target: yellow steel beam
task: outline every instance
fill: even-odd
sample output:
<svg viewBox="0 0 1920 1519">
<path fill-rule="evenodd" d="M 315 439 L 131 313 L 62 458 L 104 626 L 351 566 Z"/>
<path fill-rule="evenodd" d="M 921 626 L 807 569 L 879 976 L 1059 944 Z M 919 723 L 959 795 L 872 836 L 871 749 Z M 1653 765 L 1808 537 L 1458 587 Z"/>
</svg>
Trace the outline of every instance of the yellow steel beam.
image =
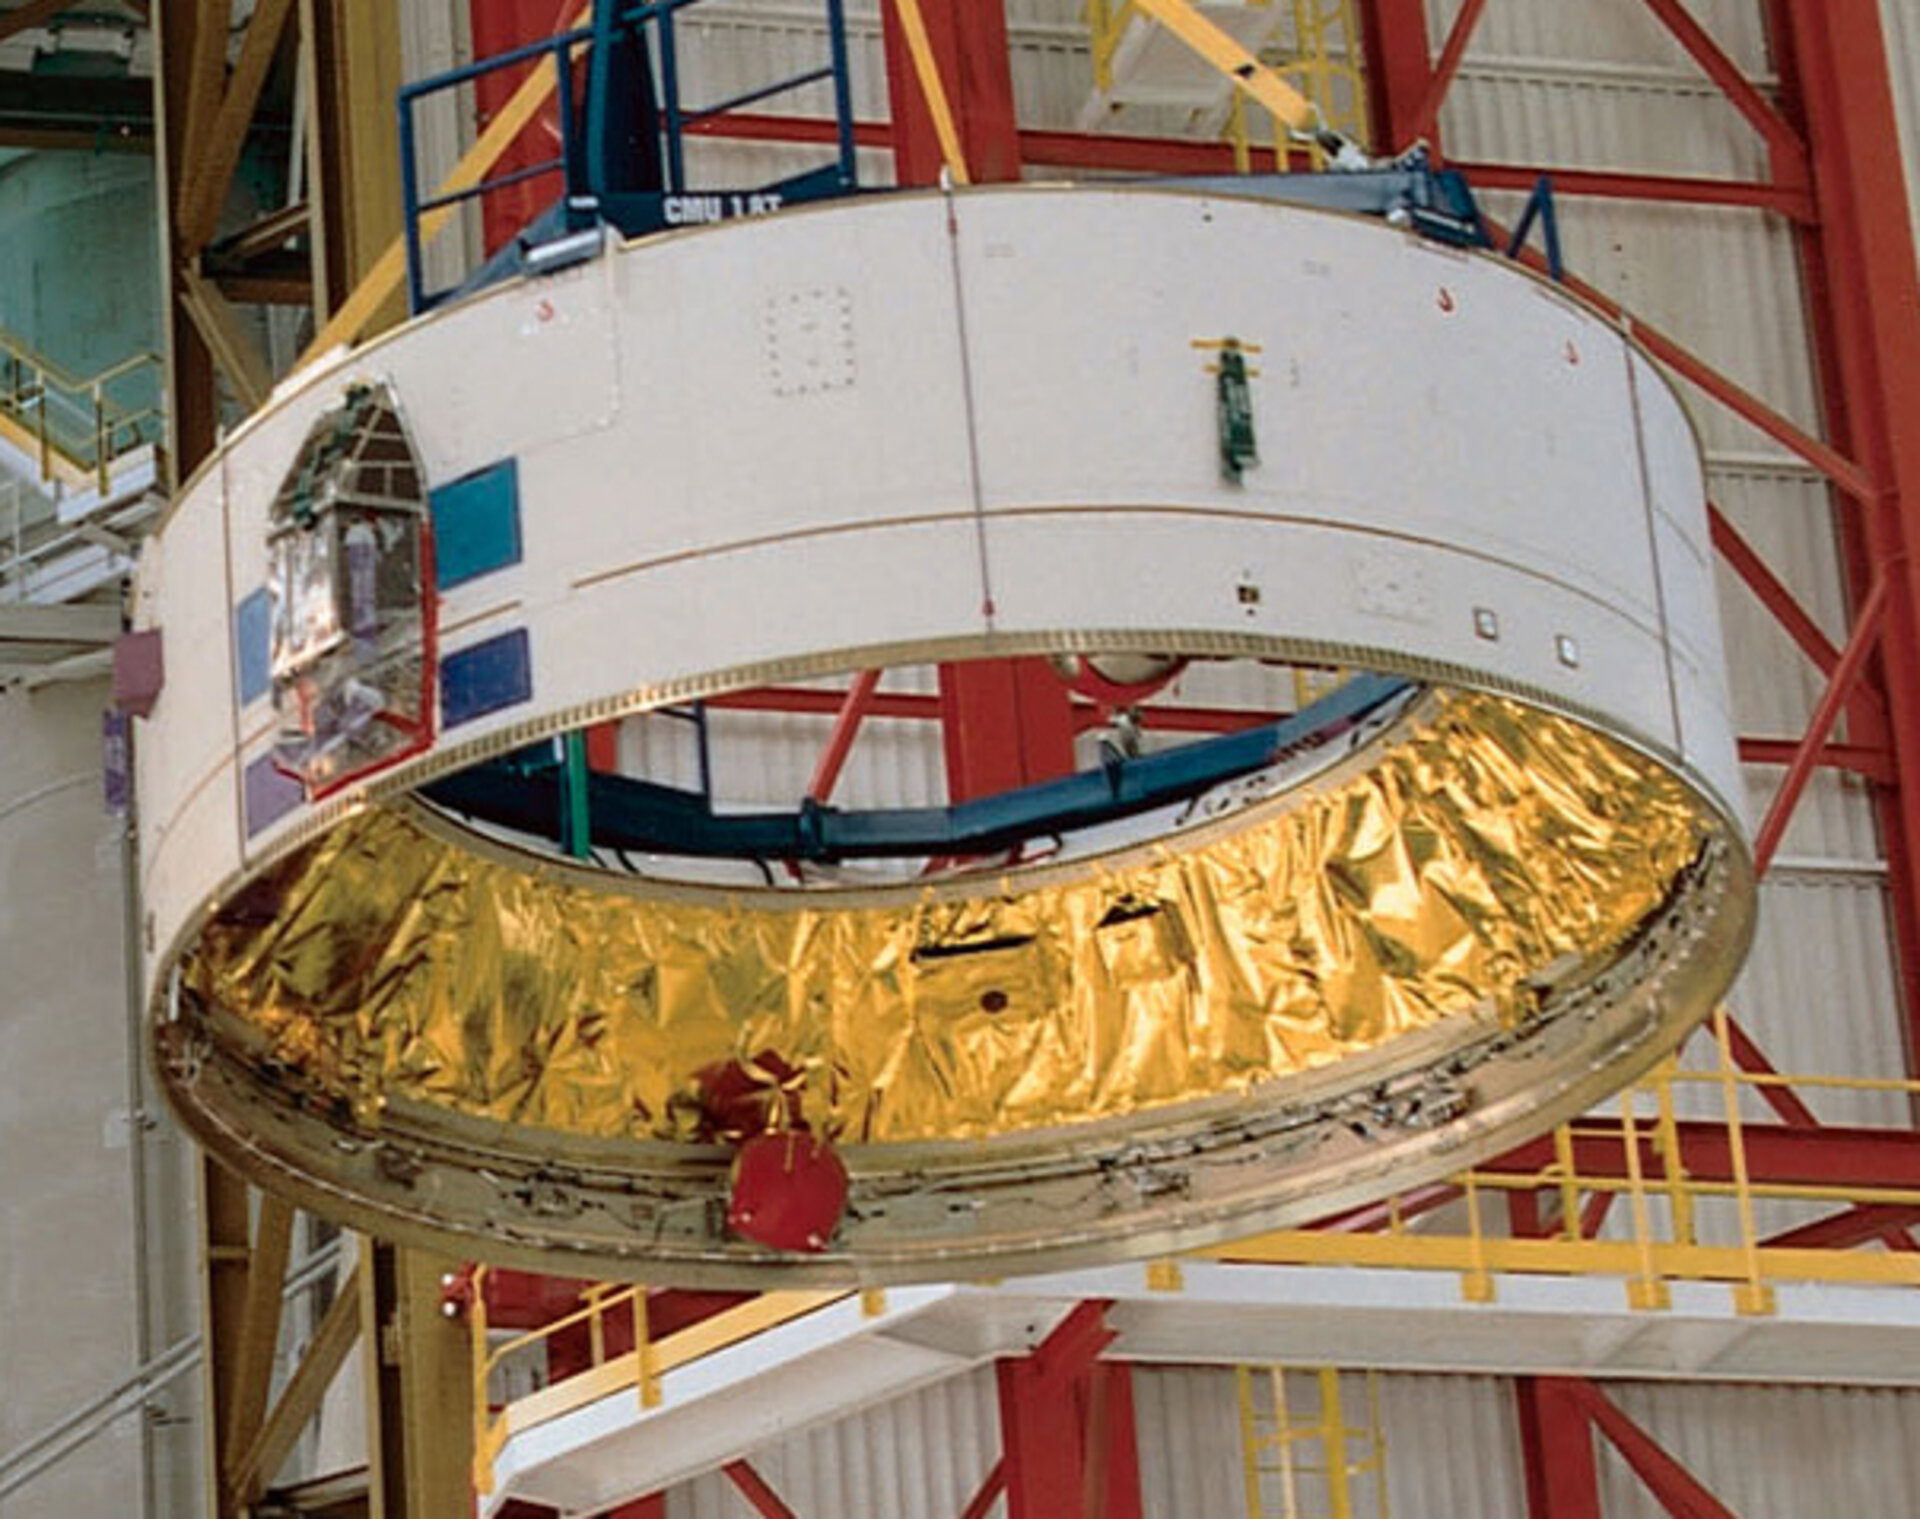
<svg viewBox="0 0 1920 1519">
<path fill-rule="evenodd" d="M 1158 21 L 1163 27 L 1221 72 L 1234 86 L 1268 110 L 1283 127 L 1296 132 L 1311 132 L 1321 123 L 1317 107 L 1233 37 L 1205 17 L 1186 0 L 1132 0 L 1136 9 Z"/>
<path fill-rule="evenodd" d="M 244 1322 L 251 1249 L 249 1190 L 243 1181 L 204 1151 L 200 1158 L 199 1216 L 202 1240 L 202 1312 L 206 1416 L 201 1421 L 204 1443 L 204 1470 L 217 1474 L 222 1468 L 220 1442 L 234 1401 L 240 1365 L 240 1325 Z M 208 1483 L 215 1519 L 240 1519 L 241 1511 L 229 1501 L 216 1480 Z"/>
<path fill-rule="evenodd" d="M 948 172 L 956 184 L 967 185 L 970 181 L 964 154 L 938 63 L 918 0 L 894 0 L 921 90 L 925 98 Z"/>
<path fill-rule="evenodd" d="M 231 1400 L 225 1412 L 222 1447 L 228 1455 L 251 1446 L 267 1413 L 280 1327 L 286 1269 L 290 1255 L 294 1214 L 293 1206 L 273 1194 L 261 1194 L 247 1269 L 243 1314 L 238 1329 Z"/>
<path fill-rule="evenodd" d="M 486 1394 L 475 1391 L 469 1373 L 468 1344 L 463 1326 L 441 1313 L 441 1280 L 457 1263 L 411 1248 L 378 1245 L 373 1249 L 392 1252 L 392 1300 L 390 1316 L 368 1337 L 379 1344 L 378 1359 L 396 1366 L 381 1413 L 385 1425 L 378 1438 L 387 1444 L 385 1480 L 376 1489 L 376 1514 L 388 1519 L 471 1519 L 474 1509 L 468 1481 L 474 1460 L 472 1403 Z"/>
<path fill-rule="evenodd" d="M 1229 1263 L 1332 1265 L 1448 1270 L 1467 1273 L 1479 1267 L 1502 1273 L 1634 1277 L 1644 1262 L 1638 1242 L 1487 1237 L 1475 1241 L 1463 1237 L 1292 1231 L 1268 1235 L 1203 1252 L 1207 1257 Z M 1760 1275 L 1767 1280 L 1920 1286 L 1920 1256 L 1878 1252 L 1762 1247 L 1756 1251 Z M 1658 1241 L 1651 1245 L 1652 1266 L 1663 1279 L 1744 1283 L 1750 1281 L 1755 1256 L 1744 1246 L 1685 1245 Z"/>
<path fill-rule="evenodd" d="M 197 256 L 214 234 L 270 67 L 279 46 L 292 0 L 259 0 L 242 40 L 240 52 L 194 157 L 189 162 L 180 197 L 176 231 L 178 256 Z"/>
<path fill-rule="evenodd" d="M 204 278 L 191 264 L 183 263 L 176 270 L 176 296 L 243 408 L 250 412 L 262 404 L 271 390 L 272 378 L 267 362 L 250 335 L 243 328 L 233 307 L 212 282 Z"/>
<path fill-rule="evenodd" d="M 542 107 L 556 87 L 557 75 L 550 57 L 535 68 L 434 192 L 436 197 L 471 188 L 481 180 Z M 358 338 L 382 306 L 398 291 L 406 275 L 405 238 L 396 238 L 389 244 L 344 302 L 334 311 L 301 356 L 296 368 Z M 453 207 L 442 206 L 420 217 L 420 235 L 423 246 L 456 214 Z M 566 23 L 568 31 L 584 24 L 592 14 L 591 0 Z"/>
<path fill-rule="evenodd" d="M 357 1264 L 323 1315 L 299 1363 L 273 1407 L 243 1450 L 229 1446 L 227 1467 L 222 1473 L 232 1507 L 240 1510 L 256 1504 L 287 1459 L 304 1428 L 318 1412 L 323 1399 L 360 1332 L 360 1288 Z"/>
<path fill-rule="evenodd" d="M 402 83 L 398 7 L 361 0 L 300 0 L 301 78 L 310 104 L 307 155 L 311 202 L 310 245 L 314 253 L 315 324 L 322 324 L 377 263 L 383 251 L 402 231 L 403 199 L 393 102 Z M 375 328 L 402 319 L 405 307 L 392 295 L 369 318 Z"/>
<path fill-rule="evenodd" d="M 191 181 L 191 166 L 199 162 L 220 105 L 229 38 L 231 0 L 168 0 L 162 19 L 172 21 L 174 15 L 184 13 L 191 38 L 190 56 L 184 62 L 185 93 L 180 104 L 183 120 L 176 159 L 172 166 L 171 201 L 176 225 L 186 206 L 186 197 Z"/>
</svg>

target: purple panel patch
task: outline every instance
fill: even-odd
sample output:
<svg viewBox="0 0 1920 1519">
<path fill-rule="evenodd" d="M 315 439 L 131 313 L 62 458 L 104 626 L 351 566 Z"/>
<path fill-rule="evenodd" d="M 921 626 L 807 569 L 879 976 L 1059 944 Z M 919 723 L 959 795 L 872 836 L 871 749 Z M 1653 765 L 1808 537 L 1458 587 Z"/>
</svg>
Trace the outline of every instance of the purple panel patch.
<svg viewBox="0 0 1920 1519">
<path fill-rule="evenodd" d="M 248 764 L 244 773 L 244 798 L 247 835 L 251 838 L 306 801 L 305 789 L 300 781 L 276 766 L 271 756 L 263 756 Z"/>
<path fill-rule="evenodd" d="M 124 817 L 128 812 L 131 796 L 131 760 L 129 738 L 130 718 L 126 712 L 110 709 L 103 713 L 103 799 L 106 810 L 111 816 Z"/>
</svg>

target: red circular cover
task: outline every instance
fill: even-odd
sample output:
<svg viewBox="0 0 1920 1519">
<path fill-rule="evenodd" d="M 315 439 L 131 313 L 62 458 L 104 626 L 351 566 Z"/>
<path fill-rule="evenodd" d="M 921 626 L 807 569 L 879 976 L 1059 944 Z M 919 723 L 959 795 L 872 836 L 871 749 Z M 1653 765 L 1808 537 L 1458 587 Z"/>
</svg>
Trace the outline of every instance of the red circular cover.
<svg viewBox="0 0 1920 1519">
<path fill-rule="evenodd" d="M 741 1145 L 732 1167 L 728 1226 L 737 1235 L 780 1251 L 815 1253 L 825 1249 L 844 1212 L 848 1190 L 848 1173 L 830 1143 L 804 1130 L 757 1135 Z"/>
</svg>

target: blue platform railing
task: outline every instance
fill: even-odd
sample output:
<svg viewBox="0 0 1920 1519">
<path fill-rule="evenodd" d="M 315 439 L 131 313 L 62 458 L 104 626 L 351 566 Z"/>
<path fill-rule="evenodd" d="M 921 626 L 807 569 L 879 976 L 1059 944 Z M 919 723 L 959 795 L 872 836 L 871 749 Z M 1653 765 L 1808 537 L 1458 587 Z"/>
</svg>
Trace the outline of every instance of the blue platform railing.
<svg viewBox="0 0 1920 1519">
<path fill-rule="evenodd" d="M 603 4 L 592 23 L 405 85 L 399 93 L 399 130 L 410 306 L 416 314 L 469 290 L 522 271 L 528 245 L 606 224 L 631 237 L 673 226 L 762 214 L 786 205 L 851 193 L 858 188 L 853 114 L 843 0 L 822 0 L 827 56 L 819 66 L 767 81 L 717 102 L 690 104 L 682 98 L 678 17 L 702 0 L 652 0 L 644 5 Z M 469 187 L 436 196 L 421 192 L 417 116 L 421 103 L 495 73 L 552 59 L 560 143 L 556 155 L 483 177 Z M 685 139 L 751 106 L 822 83 L 832 85 L 834 134 L 830 159 L 797 175 L 753 187 L 695 184 L 689 179 Z M 459 283 L 437 291 L 426 288 L 422 219 L 433 211 L 475 202 L 503 188 L 558 173 L 565 185 L 558 198 L 479 271 Z M 657 183 L 633 185 L 611 166 L 624 111 L 637 111 L 657 138 Z M 650 95 L 650 99 L 625 98 L 614 61 L 621 48 L 647 72 L 642 92 L 628 78 L 625 96 Z M 583 92 L 573 77 L 576 58 L 587 60 L 587 81 Z"/>
</svg>

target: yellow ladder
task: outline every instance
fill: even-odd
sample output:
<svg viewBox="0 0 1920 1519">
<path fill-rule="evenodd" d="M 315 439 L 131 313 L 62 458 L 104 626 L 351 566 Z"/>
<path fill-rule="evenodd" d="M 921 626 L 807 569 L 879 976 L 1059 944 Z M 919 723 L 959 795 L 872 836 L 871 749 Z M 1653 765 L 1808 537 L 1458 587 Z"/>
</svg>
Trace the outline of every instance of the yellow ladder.
<svg viewBox="0 0 1920 1519">
<path fill-rule="evenodd" d="M 1360 1426 L 1348 1423 L 1349 1389 L 1339 1371 L 1331 1367 L 1304 1371 L 1271 1365 L 1236 1367 L 1248 1519 L 1389 1519 L 1384 1440 L 1377 1378 L 1370 1372 L 1355 1375 L 1362 1387 L 1367 1421 Z"/>
<path fill-rule="evenodd" d="M 0 438 L 31 459 L 41 483 L 73 489 L 96 487 L 104 498 L 109 490 L 115 462 L 140 449 L 157 444 L 164 428 L 160 402 L 164 378 L 158 354 L 140 352 L 87 378 L 73 376 L 0 327 Z"/>
</svg>

